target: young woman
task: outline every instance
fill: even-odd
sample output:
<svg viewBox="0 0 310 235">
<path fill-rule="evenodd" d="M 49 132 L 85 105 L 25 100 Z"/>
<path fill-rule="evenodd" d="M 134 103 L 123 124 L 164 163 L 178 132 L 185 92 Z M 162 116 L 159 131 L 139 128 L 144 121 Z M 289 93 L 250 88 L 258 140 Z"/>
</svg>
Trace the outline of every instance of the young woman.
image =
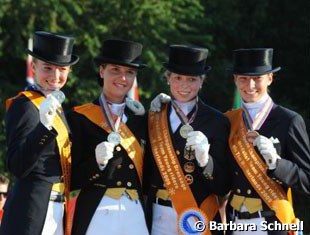
<svg viewBox="0 0 310 235">
<path fill-rule="evenodd" d="M 26 235 L 41 235 L 54 234 L 60 235 L 64 234 L 63 222 L 64 208 L 64 196 L 69 196 L 70 168 L 70 146 L 69 131 L 66 120 L 59 101 L 52 94 L 60 89 L 66 84 L 72 65 L 78 62 L 79 58 L 72 54 L 74 38 L 52 33 L 39 31 L 34 33 L 34 41 L 33 50 L 27 52 L 34 57 L 31 66 L 33 71 L 35 84 L 26 91 L 22 91 L 18 95 L 7 101 L 6 129 L 8 148 L 7 161 L 9 171 L 16 177 L 16 181 L 9 195 L 4 208 L 4 214 L 0 230 L 0 235 L 11 235 L 15 234 Z"/>
<path fill-rule="evenodd" d="M 210 68 L 206 63 L 208 49 L 173 44 L 170 48 L 169 61 L 163 64 L 166 70 L 165 74 L 170 90 L 170 96 L 163 94 L 158 95 L 151 104 L 151 111 L 149 115 L 149 136 L 151 148 L 151 156 L 147 159 L 145 179 L 148 189 L 148 209 L 151 216 L 150 221 L 152 225 L 152 234 L 168 234 L 191 233 L 199 231 L 194 222 L 198 220 L 206 222 L 210 220 L 219 220 L 217 199 L 214 194 L 225 195 L 229 189 L 229 181 L 227 175 L 229 171 L 225 169 L 229 151 L 228 145 L 229 123 L 226 117 L 218 111 L 202 102 L 198 97 L 198 93 L 203 84 L 206 75 Z"/>
<path fill-rule="evenodd" d="M 242 108 L 227 113 L 231 126 L 229 145 L 234 156 L 231 160 L 233 175 L 232 191 L 227 208 L 228 221 L 244 224 L 254 224 L 258 231 L 251 231 L 251 234 L 288 234 L 282 229 L 273 229 L 275 224 L 291 224 L 297 222 L 289 198 L 288 188 L 310 195 L 310 145 L 304 122 L 301 116 L 295 112 L 274 103 L 268 92 L 269 87 L 273 81 L 273 73 L 281 69 L 272 67 L 273 49 L 269 48 L 252 48 L 250 49 L 239 49 L 233 51 L 234 58 L 232 71 L 234 75 L 234 81 L 242 98 Z M 244 234 L 248 231 L 234 231 L 233 234 Z M 270 223 L 270 230 L 266 229 Z"/>
<path fill-rule="evenodd" d="M 141 189 L 144 148 L 147 128 L 145 119 L 142 115 L 144 114 L 144 107 L 138 102 L 134 102 L 125 97 L 133 85 L 139 69 L 146 67 L 141 62 L 142 45 L 136 42 L 114 39 L 105 40 L 100 56 L 95 59 L 99 65 L 99 72 L 101 80 L 102 91 L 99 97 L 92 103 L 86 104 L 75 108 L 69 116 L 69 121 L 73 134 L 72 159 L 72 187 L 81 189 L 76 204 L 72 230 L 72 234 L 77 235 L 81 234 L 94 235 L 104 234 L 115 235 L 119 234 L 138 235 L 148 235 L 142 203 L 142 193 Z"/>
</svg>

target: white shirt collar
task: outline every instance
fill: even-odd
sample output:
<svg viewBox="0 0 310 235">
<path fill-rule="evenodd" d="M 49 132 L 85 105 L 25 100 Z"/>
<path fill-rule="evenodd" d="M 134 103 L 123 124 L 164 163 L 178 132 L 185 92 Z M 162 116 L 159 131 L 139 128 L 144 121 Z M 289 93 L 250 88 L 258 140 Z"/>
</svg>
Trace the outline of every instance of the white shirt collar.
<svg viewBox="0 0 310 235">
<path fill-rule="evenodd" d="M 122 110 L 125 108 L 125 103 L 108 103 L 110 109 L 112 113 L 116 115 L 120 115 Z"/>
<path fill-rule="evenodd" d="M 178 101 L 174 100 L 174 101 L 183 112 L 186 115 L 191 112 L 194 107 L 196 103 L 196 99 L 192 99 L 194 100 L 184 103 L 182 103 Z M 175 108 L 174 110 L 173 105 L 171 111 L 169 118 L 172 131 L 175 132 L 177 128 L 178 128 L 181 123 L 181 121 L 177 114 L 176 113 Z"/>
<path fill-rule="evenodd" d="M 256 120 L 255 119 L 262 110 L 265 103 L 269 96 L 267 93 L 265 96 L 264 96 L 259 100 L 255 102 L 247 103 L 245 103 L 242 99 L 242 105 L 246 108 L 248 112 L 251 117 L 252 120 Z"/>
<path fill-rule="evenodd" d="M 242 100 L 242 105 L 244 105 L 248 110 L 253 109 L 259 109 L 259 110 L 261 109 L 268 98 L 270 96 L 267 94 L 265 95 L 259 100 L 255 102 L 253 102 L 247 103 Z"/>
<path fill-rule="evenodd" d="M 196 99 L 194 99 L 188 102 L 183 103 L 175 100 L 174 101 L 177 105 L 183 112 L 186 115 L 193 109 L 196 103 Z"/>
</svg>

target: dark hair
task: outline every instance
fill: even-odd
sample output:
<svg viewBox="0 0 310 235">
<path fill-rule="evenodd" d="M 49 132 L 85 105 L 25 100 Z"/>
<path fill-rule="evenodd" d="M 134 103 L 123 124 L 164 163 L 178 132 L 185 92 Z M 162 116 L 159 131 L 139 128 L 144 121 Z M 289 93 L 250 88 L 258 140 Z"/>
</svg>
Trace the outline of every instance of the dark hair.
<svg viewBox="0 0 310 235">
<path fill-rule="evenodd" d="M 10 182 L 10 180 L 5 176 L 1 174 L 0 177 L 0 184 L 9 184 Z"/>
<path fill-rule="evenodd" d="M 103 84 L 103 78 L 101 78 L 100 73 L 100 68 L 102 65 L 104 69 L 106 66 L 106 64 L 102 64 L 100 65 L 99 66 L 99 74 L 97 76 L 97 81 L 101 88 L 102 88 Z"/>
</svg>

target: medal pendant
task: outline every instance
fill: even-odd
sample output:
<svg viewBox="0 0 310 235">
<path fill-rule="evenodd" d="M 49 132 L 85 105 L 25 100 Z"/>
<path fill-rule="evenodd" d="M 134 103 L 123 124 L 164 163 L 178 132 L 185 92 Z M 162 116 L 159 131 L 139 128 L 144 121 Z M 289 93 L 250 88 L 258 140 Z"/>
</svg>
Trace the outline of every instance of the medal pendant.
<svg viewBox="0 0 310 235">
<path fill-rule="evenodd" d="M 112 132 L 108 135 L 107 139 L 109 143 L 114 143 L 115 145 L 119 145 L 121 141 L 121 136 L 116 132 Z"/>
<path fill-rule="evenodd" d="M 192 184 L 194 181 L 194 179 L 192 175 L 188 174 L 184 176 L 186 177 L 185 178 L 188 185 Z"/>
<path fill-rule="evenodd" d="M 59 90 L 54 90 L 56 91 L 53 91 L 51 95 L 55 97 L 60 104 L 62 104 L 65 99 L 66 98 L 64 93 L 63 92 Z"/>
<path fill-rule="evenodd" d="M 186 173 L 190 173 L 194 172 L 195 168 L 195 164 L 192 162 L 186 162 L 183 167 L 183 168 Z"/>
<path fill-rule="evenodd" d="M 186 147 L 184 150 L 184 158 L 190 161 L 191 160 L 195 159 L 194 152 L 195 151 L 192 151 L 190 147 Z"/>
<path fill-rule="evenodd" d="M 186 139 L 188 135 L 188 133 L 194 130 L 193 127 L 187 124 L 182 126 L 181 125 L 180 132 L 179 130 L 181 137 L 182 137 Z"/>
<path fill-rule="evenodd" d="M 246 137 L 248 142 L 252 144 L 253 144 L 254 140 L 259 136 L 259 133 L 256 131 L 250 131 L 248 132 Z"/>
</svg>

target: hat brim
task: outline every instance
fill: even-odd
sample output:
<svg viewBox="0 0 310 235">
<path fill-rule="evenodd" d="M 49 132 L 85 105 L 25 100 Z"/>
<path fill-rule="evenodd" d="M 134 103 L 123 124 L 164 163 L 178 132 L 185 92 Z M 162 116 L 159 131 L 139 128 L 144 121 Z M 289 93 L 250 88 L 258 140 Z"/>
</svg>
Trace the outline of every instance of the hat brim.
<svg viewBox="0 0 310 235">
<path fill-rule="evenodd" d="M 75 55 L 72 55 L 71 57 L 71 61 L 69 62 L 62 62 L 50 60 L 39 55 L 35 53 L 28 49 L 25 51 L 32 56 L 38 59 L 48 63 L 51 64 L 59 66 L 68 66 L 76 64 L 79 60 L 79 57 Z"/>
<path fill-rule="evenodd" d="M 204 75 L 208 73 L 211 69 L 211 66 L 206 66 L 203 68 L 197 68 L 183 67 L 179 66 L 181 67 L 170 66 L 169 63 L 165 62 L 161 65 L 163 65 L 163 67 L 171 72 L 183 75 L 196 76 Z"/>
<path fill-rule="evenodd" d="M 269 70 L 262 71 L 256 72 L 254 71 L 250 72 L 248 71 L 234 70 L 234 68 L 230 67 L 228 68 L 226 68 L 226 70 L 232 72 L 233 74 L 240 75 L 257 76 L 263 75 L 266 74 L 278 72 L 280 69 L 281 71 L 281 67 L 279 67 Z"/>
<path fill-rule="evenodd" d="M 147 66 L 144 64 L 133 63 L 127 62 L 116 60 L 109 58 L 102 57 L 98 57 L 94 59 L 95 62 L 98 66 L 102 64 L 113 64 L 125 66 L 131 67 L 139 69 L 145 68 Z"/>
</svg>

